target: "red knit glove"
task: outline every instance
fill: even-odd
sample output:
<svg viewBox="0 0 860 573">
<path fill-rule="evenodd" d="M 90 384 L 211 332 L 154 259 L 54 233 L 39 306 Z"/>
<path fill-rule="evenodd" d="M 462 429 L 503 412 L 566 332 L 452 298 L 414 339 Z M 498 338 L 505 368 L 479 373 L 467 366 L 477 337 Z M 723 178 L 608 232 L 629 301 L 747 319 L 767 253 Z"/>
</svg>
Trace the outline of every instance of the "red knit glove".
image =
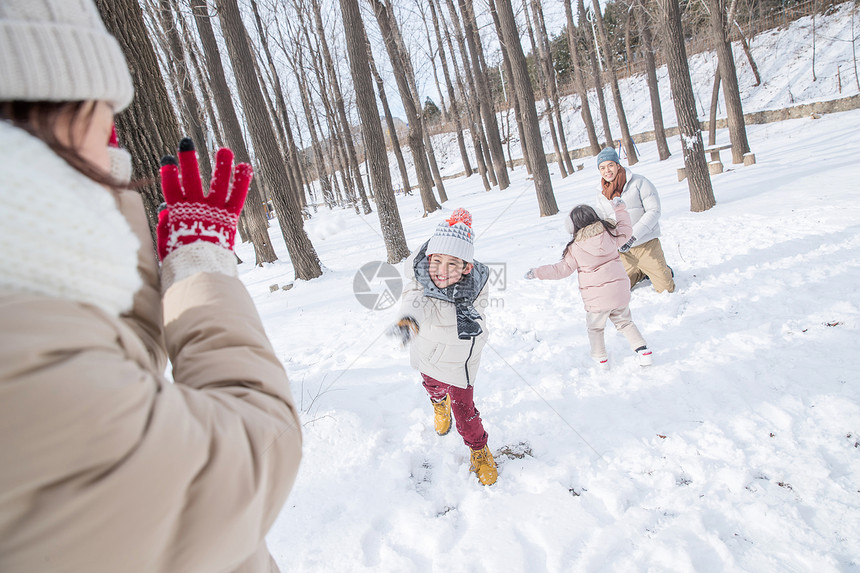
<svg viewBox="0 0 860 573">
<path fill-rule="evenodd" d="M 233 250 L 238 218 L 245 201 L 253 174 L 252 166 L 242 163 L 233 168 L 233 152 L 227 148 L 220 148 L 216 155 L 216 163 L 208 195 L 204 195 L 195 148 L 191 139 L 185 138 L 179 144 L 178 160 L 172 156 L 165 156 L 161 162 L 161 185 L 165 203 L 158 216 L 157 237 L 158 254 L 161 260 L 179 247 L 199 241 L 211 242 L 228 250 Z"/>
</svg>

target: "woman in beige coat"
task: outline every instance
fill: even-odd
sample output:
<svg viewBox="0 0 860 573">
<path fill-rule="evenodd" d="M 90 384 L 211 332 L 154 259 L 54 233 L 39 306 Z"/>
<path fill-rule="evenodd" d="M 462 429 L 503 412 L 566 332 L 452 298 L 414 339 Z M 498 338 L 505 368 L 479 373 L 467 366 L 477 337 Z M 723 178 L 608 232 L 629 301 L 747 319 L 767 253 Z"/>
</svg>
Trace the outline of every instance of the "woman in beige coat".
<svg viewBox="0 0 860 573">
<path fill-rule="evenodd" d="M 285 371 L 268 341 L 252 301 L 236 275 L 229 223 L 219 229 L 223 244 L 179 233 L 179 223 L 206 224 L 205 219 L 182 218 L 176 202 L 170 199 L 160 232 L 161 278 L 139 194 L 108 189 L 128 167 L 107 149 L 114 113 L 126 108 L 132 97 L 132 82 L 118 44 L 106 31 L 91 0 L 3 0 L 0 11 L 0 311 L 0 571 L 163 572 L 268 571 L 276 569 L 263 540 L 293 485 L 301 454 L 300 426 Z M 232 193 L 235 203 L 249 177 L 249 169 L 237 167 Z M 188 199 L 193 172 L 186 154 L 181 190 Z M 224 153 L 219 173 L 229 180 L 233 167 Z M 168 359 L 172 366 L 172 382 L 164 375 Z"/>
</svg>

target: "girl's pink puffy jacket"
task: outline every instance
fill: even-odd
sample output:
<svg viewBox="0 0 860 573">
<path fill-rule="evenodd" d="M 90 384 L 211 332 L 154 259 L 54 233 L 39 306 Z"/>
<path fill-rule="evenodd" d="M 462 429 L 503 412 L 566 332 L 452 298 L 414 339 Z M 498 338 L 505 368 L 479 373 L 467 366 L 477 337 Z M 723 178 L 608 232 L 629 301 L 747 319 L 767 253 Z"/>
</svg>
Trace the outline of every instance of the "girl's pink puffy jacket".
<svg viewBox="0 0 860 573">
<path fill-rule="evenodd" d="M 615 207 L 617 237 L 611 236 L 599 221 L 577 231 L 574 242 L 566 251 L 562 260 L 557 263 L 536 268 L 534 272 L 536 277 L 543 280 L 556 280 L 568 277 L 578 269 L 578 281 L 586 311 L 601 312 L 625 307 L 630 302 L 630 283 L 617 249 L 628 241 L 632 232 L 631 219 L 623 202 L 619 202 Z"/>
</svg>

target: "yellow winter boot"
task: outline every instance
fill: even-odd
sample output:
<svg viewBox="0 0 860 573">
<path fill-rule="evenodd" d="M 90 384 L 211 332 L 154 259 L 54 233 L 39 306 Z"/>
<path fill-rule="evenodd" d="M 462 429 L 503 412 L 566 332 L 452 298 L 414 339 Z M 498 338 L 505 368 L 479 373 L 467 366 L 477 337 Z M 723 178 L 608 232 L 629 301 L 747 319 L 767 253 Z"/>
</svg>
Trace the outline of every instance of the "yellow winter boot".
<svg viewBox="0 0 860 573">
<path fill-rule="evenodd" d="M 446 395 L 442 401 L 438 402 L 433 402 L 434 412 L 435 432 L 442 437 L 450 431 L 452 418 L 450 402 L 450 396 Z"/>
<path fill-rule="evenodd" d="M 480 450 L 471 450 L 471 463 L 470 472 L 475 472 L 480 482 L 484 485 L 492 485 L 497 481 L 498 474 L 492 454 L 486 445 Z"/>
</svg>

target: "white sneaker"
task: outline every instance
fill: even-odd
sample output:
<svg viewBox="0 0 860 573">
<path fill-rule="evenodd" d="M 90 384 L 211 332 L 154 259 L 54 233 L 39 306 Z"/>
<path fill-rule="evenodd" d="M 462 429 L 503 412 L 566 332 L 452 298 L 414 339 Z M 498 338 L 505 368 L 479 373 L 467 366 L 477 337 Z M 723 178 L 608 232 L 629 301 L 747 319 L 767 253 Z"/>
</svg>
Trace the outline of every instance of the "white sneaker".
<svg viewBox="0 0 860 573">
<path fill-rule="evenodd" d="M 640 366 L 649 366 L 653 364 L 652 355 L 652 351 L 646 347 L 637 350 L 637 353 Z"/>
<path fill-rule="evenodd" d="M 601 359 L 595 357 L 594 359 L 596 366 L 599 371 L 608 371 L 609 369 L 608 357 Z"/>
</svg>

